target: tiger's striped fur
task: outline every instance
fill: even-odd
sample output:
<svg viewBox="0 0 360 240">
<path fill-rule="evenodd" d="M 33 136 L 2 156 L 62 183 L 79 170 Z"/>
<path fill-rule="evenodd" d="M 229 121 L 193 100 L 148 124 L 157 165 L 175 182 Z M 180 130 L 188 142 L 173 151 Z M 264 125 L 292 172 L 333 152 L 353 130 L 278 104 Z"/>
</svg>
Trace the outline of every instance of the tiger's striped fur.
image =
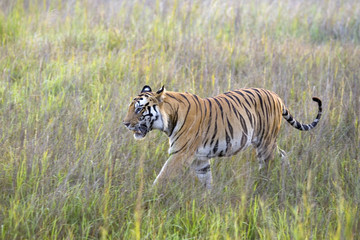
<svg viewBox="0 0 360 240">
<path fill-rule="evenodd" d="M 251 145 L 255 148 L 260 167 L 267 164 L 273 157 L 282 117 L 286 119 L 295 129 L 306 131 L 314 128 L 320 120 L 322 109 L 321 100 L 314 97 L 313 100 L 318 103 L 318 115 L 311 124 L 302 124 L 293 118 L 278 95 L 268 90 L 257 88 L 248 88 L 231 91 L 209 98 L 201 98 L 194 94 L 165 91 L 164 87 L 154 93 L 149 86 L 144 86 L 143 90 L 130 104 L 124 123 L 128 129 L 133 131 L 136 139 L 144 138 L 147 133 L 153 129 L 158 129 L 166 133 L 169 138 L 169 157 L 153 184 L 165 181 L 181 172 L 184 167 L 191 166 L 199 179 L 207 188 L 211 188 L 211 176 L 210 159 L 216 157 L 230 156 L 235 154 Z"/>
</svg>

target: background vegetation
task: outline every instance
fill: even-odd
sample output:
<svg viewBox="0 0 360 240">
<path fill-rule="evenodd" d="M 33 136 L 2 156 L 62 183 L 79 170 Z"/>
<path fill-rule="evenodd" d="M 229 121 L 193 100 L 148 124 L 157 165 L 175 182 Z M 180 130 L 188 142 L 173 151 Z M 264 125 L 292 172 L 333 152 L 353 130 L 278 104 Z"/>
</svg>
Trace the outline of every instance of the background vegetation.
<svg viewBox="0 0 360 240">
<path fill-rule="evenodd" d="M 358 239 L 360 232 L 360 139 L 359 135 L 360 93 L 360 6 L 357 0 L 302 1 L 241 0 L 185 1 L 137 0 L 133 1 L 67 0 L 22 1 L 2 0 L 0 7 L 0 239 L 268 239 Z M 132 134 L 121 125 L 129 102 L 147 83 L 157 90 L 163 83 L 168 90 L 192 92 L 205 97 L 241 87 L 264 87 L 278 93 L 298 120 L 309 123 L 316 115 L 316 104 L 310 100 L 313 95 L 323 99 L 324 115 L 318 127 L 311 132 L 302 133 L 283 123 L 279 144 L 287 152 L 292 172 L 276 158 L 268 181 L 260 178 L 258 164 L 251 149 L 232 157 L 213 160 L 214 190 L 205 196 L 197 183 L 191 180 L 178 180 L 162 196 L 149 188 L 167 157 L 167 137 L 159 132 L 151 132 L 144 141 L 134 141 Z"/>
</svg>

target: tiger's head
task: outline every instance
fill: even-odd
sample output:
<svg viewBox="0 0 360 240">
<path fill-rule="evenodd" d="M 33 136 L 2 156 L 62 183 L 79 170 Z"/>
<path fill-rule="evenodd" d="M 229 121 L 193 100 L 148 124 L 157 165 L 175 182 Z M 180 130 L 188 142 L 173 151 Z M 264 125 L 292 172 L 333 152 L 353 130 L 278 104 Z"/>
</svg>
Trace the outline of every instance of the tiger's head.
<svg viewBox="0 0 360 240">
<path fill-rule="evenodd" d="M 156 92 L 152 92 L 151 88 L 149 86 L 145 85 L 139 95 L 133 99 L 129 106 L 128 111 L 123 123 L 128 129 L 134 132 L 135 139 L 143 139 L 149 131 L 153 129 L 157 129 L 164 130 L 164 117 L 161 110 L 162 100 L 164 96 L 165 91 L 164 86 Z"/>
</svg>

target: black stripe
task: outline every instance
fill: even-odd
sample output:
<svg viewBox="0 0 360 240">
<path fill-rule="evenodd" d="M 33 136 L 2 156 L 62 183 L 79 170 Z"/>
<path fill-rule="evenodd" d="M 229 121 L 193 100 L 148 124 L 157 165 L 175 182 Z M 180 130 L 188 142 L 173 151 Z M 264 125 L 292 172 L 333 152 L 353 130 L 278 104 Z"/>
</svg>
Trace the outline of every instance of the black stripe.
<svg viewBox="0 0 360 240">
<path fill-rule="evenodd" d="M 217 104 L 219 106 L 222 118 L 222 120 L 224 120 L 223 113 L 223 108 L 220 102 L 215 98 L 213 98 L 214 100 Z"/>
<path fill-rule="evenodd" d="M 176 138 L 173 142 L 170 147 L 174 146 L 173 145 L 179 138 L 179 137 L 185 132 L 180 133 L 182 129 L 183 129 L 184 126 L 187 118 L 188 116 L 189 110 L 190 112 L 191 105 L 187 98 L 182 94 L 180 94 L 181 96 L 185 98 L 185 99 L 188 103 L 188 107 L 187 112 L 183 121 L 183 124 L 182 125 L 176 134 L 180 134 L 179 133 L 181 134 L 176 137 Z"/>
<path fill-rule="evenodd" d="M 197 170 L 196 171 L 197 174 L 205 174 L 211 170 L 211 169 L 210 165 L 207 165 L 201 169 Z"/>
<path fill-rule="evenodd" d="M 273 107 L 272 103 L 271 99 L 270 99 L 268 91 L 264 89 L 259 89 L 265 94 L 268 101 L 267 105 L 265 100 L 264 98 L 264 103 L 267 113 L 268 116 L 273 115 L 274 112 L 272 105 Z M 272 112 L 271 110 L 272 109 Z"/>
<path fill-rule="evenodd" d="M 232 95 L 228 94 L 227 96 L 231 98 L 236 104 L 238 107 L 243 107 L 243 105 L 241 101 L 236 95 Z M 233 98 L 233 97 L 236 98 L 236 102 Z"/>
<path fill-rule="evenodd" d="M 198 113 L 198 110 L 199 106 L 197 101 L 196 103 L 196 100 L 194 96 L 196 95 L 192 94 L 191 96 L 195 104 L 196 109 L 196 113 Z"/>
<path fill-rule="evenodd" d="M 248 105 L 249 107 L 253 107 L 252 106 L 248 101 L 244 94 L 239 91 L 235 91 L 233 92 L 237 93 L 242 96 Z M 241 103 L 240 99 L 239 102 L 240 103 Z"/>
<path fill-rule="evenodd" d="M 182 135 L 185 131 L 181 132 L 176 138 L 177 139 L 173 139 L 175 140 L 171 143 L 170 147 L 172 147 L 180 137 L 181 135 L 182 137 Z M 176 132 L 179 133 L 179 132 L 180 131 Z M 184 124 L 183 123 L 183 125 L 184 125 Z"/>
<path fill-rule="evenodd" d="M 273 110 L 269 113 L 271 114 L 275 114 L 276 110 L 275 109 L 275 100 L 273 94 L 267 90 L 266 89 L 262 89 L 265 93 L 268 99 L 270 107 Z"/>
<path fill-rule="evenodd" d="M 244 134 L 242 134 L 241 144 L 241 148 L 245 147 L 246 141 L 247 143 L 247 136 Z"/>
<path fill-rule="evenodd" d="M 240 104 L 238 102 L 240 101 L 236 96 L 232 95 L 230 93 L 226 95 L 229 99 L 230 98 L 231 101 L 236 103 L 237 106 L 240 107 Z M 237 101 L 233 98 L 234 96 L 237 100 Z M 231 105 L 233 105 L 232 102 Z"/>
<path fill-rule="evenodd" d="M 227 119 L 228 126 L 230 133 L 232 140 L 234 138 L 233 133 L 233 128 L 228 118 Z"/>
<path fill-rule="evenodd" d="M 169 127 L 172 129 L 169 129 L 169 135 L 167 136 L 171 137 L 177 123 L 178 119 L 178 114 L 176 111 L 176 117 L 175 115 L 170 124 L 168 122 L 168 129 Z"/>
<path fill-rule="evenodd" d="M 248 118 L 250 122 L 251 127 L 253 128 L 253 124 L 252 115 L 248 109 L 246 107 L 245 110 L 247 114 Z"/>
<path fill-rule="evenodd" d="M 184 102 L 180 99 L 173 96 L 172 94 L 166 93 L 166 96 L 168 96 L 176 100 L 177 101 L 182 103 L 185 104 L 185 102 Z"/>
<path fill-rule="evenodd" d="M 228 131 L 225 131 L 226 139 L 226 151 L 224 152 L 228 152 L 228 151 L 231 146 L 231 141 L 229 136 L 227 132 Z"/>
<path fill-rule="evenodd" d="M 186 147 L 188 143 L 185 143 L 183 147 L 182 147 L 178 150 L 174 152 L 170 153 L 170 156 L 177 153 L 181 151 Z"/>
<path fill-rule="evenodd" d="M 197 132 L 195 134 L 196 139 L 199 135 L 200 130 L 202 130 L 202 128 L 203 116 L 202 108 L 197 96 L 193 94 L 192 93 L 192 97 L 195 98 L 196 109 L 197 113 L 196 113 L 198 117 L 198 107 L 200 110 L 199 109 L 200 113 L 200 117 L 199 126 L 197 129 Z M 196 119 L 198 119 L 197 117 Z"/>
<path fill-rule="evenodd" d="M 217 140 L 214 146 L 213 150 L 213 154 L 215 154 L 217 152 L 218 148 L 219 140 Z"/>
<path fill-rule="evenodd" d="M 204 146 L 205 146 L 208 140 L 207 137 L 208 134 L 211 126 L 212 118 L 212 105 L 210 100 L 208 99 L 204 99 L 208 101 L 209 105 L 209 117 L 208 126 L 204 139 L 205 141 Z M 206 106 L 206 103 L 205 104 Z"/>
<path fill-rule="evenodd" d="M 257 119 L 259 120 L 259 124 L 258 124 L 260 128 L 260 130 L 257 134 L 258 138 L 259 137 L 257 146 L 255 147 L 258 147 L 262 142 L 264 135 L 265 127 L 264 120 L 263 122 L 259 112 L 257 112 Z"/>
<path fill-rule="evenodd" d="M 239 119 L 239 117 L 240 113 L 239 113 L 233 104 L 231 104 L 233 111 L 237 119 Z"/>
<path fill-rule="evenodd" d="M 240 117 L 240 122 L 245 133 L 246 135 L 248 132 L 245 120 L 243 116 L 241 114 Z"/>
<path fill-rule="evenodd" d="M 257 90 L 256 93 L 260 102 L 260 104 L 263 114 L 265 114 L 264 108 L 263 105 L 263 101 L 261 96 L 260 93 L 259 94 Z"/>
<path fill-rule="evenodd" d="M 196 101 L 199 105 L 199 107 L 202 114 L 202 110 L 200 100 L 199 102 L 198 96 L 193 94 L 193 96 L 196 100 Z"/>
<path fill-rule="evenodd" d="M 220 98 L 225 100 L 228 105 L 229 109 L 231 109 L 229 101 L 226 97 L 220 97 Z"/>
<path fill-rule="evenodd" d="M 204 119 L 206 119 L 207 111 L 207 107 L 205 102 L 203 100 L 204 108 Z"/>
<path fill-rule="evenodd" d="M 234 113 L 237 118 L 238 120 L 239 118 L 239 116 L 240 114 L 232 102 L 230 102 L 230 104 Z M 240 107 L 239 103 L 232 98 L 232 96 L 228 95 L 229 98 L 234 102 L 235 102 L 238 107 Z M 233 97 L 237 98 L 239 100 L 236 96 Z"/>
<path fill-rule="evenodd" d="M 245 94 L 249 96 L 250 94 L 252 97 L 253 98 L 249 97 L 250 101 L 252 101 L 253 105 L 254 104 L 254 100 L 252 100 L 256 97 L 255 96 L 252 92 L 247 90 L 242 90 L 248 94 Z"/>
<path fill-rule="evenodd" d="M 217 132 L 217 113 L 216 115 L 215 124 L 214 133 L 211 139 L 210 145 L 212 145 L 215 139 Z"/>
</svg>

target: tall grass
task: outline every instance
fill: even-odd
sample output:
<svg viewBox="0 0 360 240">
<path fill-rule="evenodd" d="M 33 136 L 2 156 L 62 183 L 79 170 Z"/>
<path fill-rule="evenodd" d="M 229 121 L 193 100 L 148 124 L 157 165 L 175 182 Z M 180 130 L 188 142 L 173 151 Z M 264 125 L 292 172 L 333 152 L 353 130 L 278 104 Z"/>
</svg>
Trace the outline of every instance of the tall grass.
<svg viewBox="0 0 360 240">
<path fill-rule="evenodd" d="M 360 6 L 356 0 L 332 1 L 231 1 L 104 1 L 92 0 L 16 1 L 4 0 L 0 5 L 0 239 L 278 239 L 357 239 L 360 233 L 359 208 L 360 191 L 359 136 L 360 94 Z M 167 157 L 167 137 L 158 132 L 150 133 L 145 141 L 135 141 L 130 133 L 121 124 L 131 97 L 137 94 L 146 83 L 156 88 L 164 84 L 168 90 L 192 92 L 204 97 L 243 87 L 263 87 L 278 92 L 296 118 L 304 122 L 310 122 L 316 114 L 316 107 L 310 98 L 316 95 L 323 100 L 324 114 L 318 127 L 311 132 L 302 133 L 283 123 L 279 144 L 288 154 L 291 171 L 275 158 L 269 180 L 265 181 L 259 176 L 257 162 L 251 149 L 232 157 L 213 160 L 214 189 L 206 195 L 196 181 L 180 179 L 161 195 L 150 186 Z"/>
</svg>

